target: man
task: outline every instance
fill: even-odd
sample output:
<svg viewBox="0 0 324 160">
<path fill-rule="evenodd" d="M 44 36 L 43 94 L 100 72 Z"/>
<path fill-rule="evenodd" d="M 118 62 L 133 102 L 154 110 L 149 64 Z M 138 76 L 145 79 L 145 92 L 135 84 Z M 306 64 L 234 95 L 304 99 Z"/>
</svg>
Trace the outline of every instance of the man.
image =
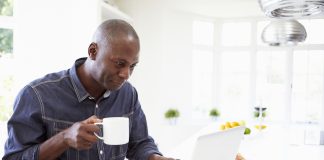
<svg viewBox="0 0 324 160">
<path fill-rule="evenodd" d="M 67 160 L 122 160 L 126 157 L 131 160 L 172 160 L 172 158 L 164 158 L 158 150 L 152 138 L 148 135 L 146 119 L 139 102 L 137 93 L 135 89 L 127 80 L 130 76 L 139 60 L 139 56 L 140 44 L 138 36 L 133 27 L 123 20 L 109 20 L 102 23 L 97 29 L 93 37 L 93 41 L 88 48 L 88 58 L 77 59 L 75 63 L 71 69 L 49 74 L 32 82 L 23 88 L 18 95 L 14 104 L 14 112 L 8 123 L 8 133 L 9 137 L 5 145 L 5 154 L 2 160 L 50 160 L 54 159 Z M 99 132 L 99 128 L 93 123 L 100 122 L 102 118 L 109 117 L 121 117 L 129 117 L 130 123 L 130 134 L 129 143 L 124 145 L 107 145 L 95 137 L 94 132 Z"/>
</svg>

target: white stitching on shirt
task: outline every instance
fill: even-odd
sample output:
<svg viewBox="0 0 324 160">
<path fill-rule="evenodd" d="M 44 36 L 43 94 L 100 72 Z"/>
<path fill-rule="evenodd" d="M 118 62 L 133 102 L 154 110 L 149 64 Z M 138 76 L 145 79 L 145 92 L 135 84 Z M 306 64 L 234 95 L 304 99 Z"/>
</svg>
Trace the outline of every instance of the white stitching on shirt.
<svg viewBox="0 0 324 160">
<path fill-rule="evenodd" d="M 31 86 L 32 87 L 36 87 L 43 84 L 47 83 L 58 82 L 65 78 L 69 78 L 71 76 L 67 75 L 69 76 L 65 76 L 58 78 L 60 79 L 52 80 L 48 80 L 41 82 L 40 82 L 36 84 Z"/>
<path fill-rule="evenodd" d="M 60 122 L 70 124 L 74 124 L 75 122 L 66 121 L 52 118 L 44 116 L 42 116 L 43 119 L 56 122 Z"/>
<path fill-rule="evenodd" d="M 133 115 L 134 111 L 131 112 L 126 114 L 123 114 L 123 117 L 128 117 L 132 115 Z"/>
<path fill-rule="evenodd" d="M 80 102 L 81 98 L 82 97 L 80 97 L 78 92 L 76 91 L 78 91 L 75 83 L 71 77 L 69 77 L 73 87 L 76 93 L 77 97 Z M 84 96 L 83 98 L 85 98 Z M 87 96 L 87 95 L 86 94 L 86 96 Z"/>
<path fill-rule="evenodd" d="M 37 99 L 38 99 L 40 104 L 42 117 L 46 116 L 45 115 L 45 112 L 44 105 L 40 96 L 40 95 L 36 89 L 36 88 L 30 85 L 30 86 L 33 90 L 35 93 L 37 97 Z"/>
<path fill-rule="evenodd" d="M 38 99 L 41 105 L 41 111 L 42 117 L 45 117 L 45 108 L 40 95 L 36 88 L 37 87 L 43 84 L 49 83 L 58 82 L 65 78 L 69 78 L 69 76 L 64 76 L 60 78 L 55 80 L 49 80 L 38 83 L 34 85 L 29 85 L 34 91 L 37 96 Z"/>
</svg>

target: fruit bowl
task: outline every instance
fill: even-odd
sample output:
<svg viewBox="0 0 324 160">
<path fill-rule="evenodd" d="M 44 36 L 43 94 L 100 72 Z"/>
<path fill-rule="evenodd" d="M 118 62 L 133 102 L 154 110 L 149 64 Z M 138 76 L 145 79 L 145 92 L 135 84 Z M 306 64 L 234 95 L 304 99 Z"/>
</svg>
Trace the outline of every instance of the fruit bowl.
<svg viewBox="0 0 324 160">
<path fill-rule="evenodd" d="M 233 122 L 228 121 L 223 124 L 220 125 L 219 130 L 223 131 L 228 129 L 240 126 L 244 126 L 246 127 L 244 133 L 246 135 L 247 135 L 251 134 L 251 130 L 250 128 L 246 126 L 246 124 L 244 120 L 243 120 L 239 122 L 237 121 L 231 121 Z"/>
</svg>

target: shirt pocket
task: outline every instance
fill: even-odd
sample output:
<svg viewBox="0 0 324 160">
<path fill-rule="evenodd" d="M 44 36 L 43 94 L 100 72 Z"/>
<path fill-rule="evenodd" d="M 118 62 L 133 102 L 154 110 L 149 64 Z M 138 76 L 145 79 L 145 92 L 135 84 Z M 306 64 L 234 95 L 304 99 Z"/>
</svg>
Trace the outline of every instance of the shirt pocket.
<svg viewBox="0 0 324 160">
<path fill-rule="evenodd" d="M 81 160 L 85 158 L 83 157 L 89 157 L 88 152 L 86 151 L 80 151 L 70 147 L 70 148 L 61 154 L 58 159 L 67 160 Z M 53 119 L 51 120 L 52 126 L 52 136 L 53 136 L 72 126 L 75 123 L 73 122 L 58 120 L 53 120 Z"/>
<path fill-rule="evenodd" d="M 62 131 L 72 126 L 74 122 L 63 121 L 57 120 L 53 120 L 52 123 L 53 123 L 52 127 L 53 125 L 52 129 L 53 133 L 52 131 L 52 136 L 53 136 Z"/>
</svg>

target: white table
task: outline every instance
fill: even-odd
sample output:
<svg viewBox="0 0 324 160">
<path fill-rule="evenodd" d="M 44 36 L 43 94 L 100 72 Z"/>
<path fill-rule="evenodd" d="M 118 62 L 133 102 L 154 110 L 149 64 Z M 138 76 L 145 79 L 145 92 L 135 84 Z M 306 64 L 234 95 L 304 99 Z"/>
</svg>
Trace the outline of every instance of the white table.
<svg viewBox="0 0 324 160">
<path fill-rule="evenodd" d="M 255 137 L 245 137 L 241 144 L 239 152 L 242 153 L 247 160 L 311 160 L 324 160 L 324 145 L 306 145 L 301 143 L 299 144 L 292 144 L 290 140 L 293 135 L 287 131 L 283 130 L 280 132 L 273 132 L 269 130 L 254 136 Z"/>
<path fill-rule="evenodd" d="M 239 152 L 248 160 L 311 160 L 324 160 L 324 145 L 305 145 L 301 139 L 297 144 L 296 137 L 297 133 L 293 130 L 293 131 L 284 127 L 274 126 L 269 125 L 268 128 L 260 132 L 256 130 L 252 130 L 252 134 L 244 137 L 240 146 Z M 182 143 L 178 145 L 175 149 L 165 154 L 165 155 L 183 160 L 190 160 L 195 140 L 200 135 L 212 132 L 215 132 L 216 127 L 215 124 L 211 124 L 193 135 Z"/>
</svg>

